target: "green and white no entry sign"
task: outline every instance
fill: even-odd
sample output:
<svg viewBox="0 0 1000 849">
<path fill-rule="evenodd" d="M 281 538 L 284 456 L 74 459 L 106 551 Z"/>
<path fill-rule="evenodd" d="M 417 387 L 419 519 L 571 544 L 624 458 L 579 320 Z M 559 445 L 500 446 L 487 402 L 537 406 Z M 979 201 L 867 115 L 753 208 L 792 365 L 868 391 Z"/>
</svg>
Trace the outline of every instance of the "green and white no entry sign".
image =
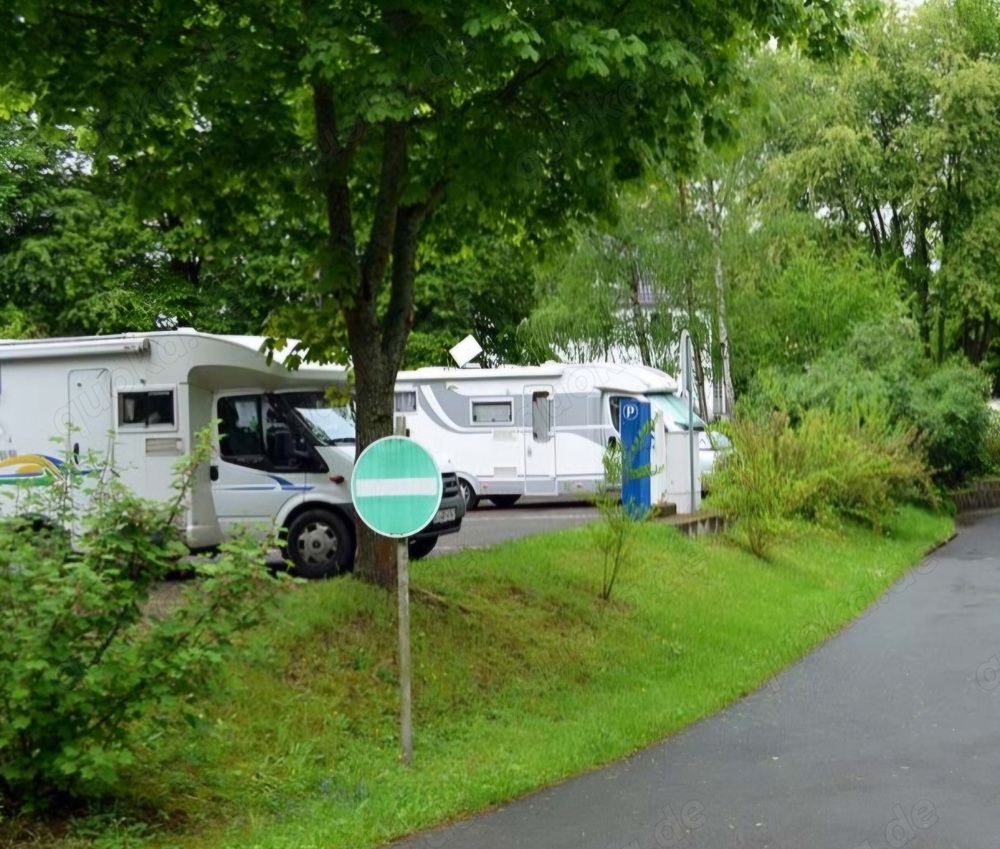
<svg viewBox="0 0 1000 849">
<path fill-rule="evenodd" d="M 374 531 L 385 536 L 399 538 L 411 536 L 424 528 L 434 517 L 439 507 L 442 495 L 442 478 L 436 462 L 427 450 L 409 438 L 394 436 L 378 440 L 367 447 L 358 459 L 354 468 L 351 485 L 352 498 L 358 515 L 366 525 Z"/>
</svg>

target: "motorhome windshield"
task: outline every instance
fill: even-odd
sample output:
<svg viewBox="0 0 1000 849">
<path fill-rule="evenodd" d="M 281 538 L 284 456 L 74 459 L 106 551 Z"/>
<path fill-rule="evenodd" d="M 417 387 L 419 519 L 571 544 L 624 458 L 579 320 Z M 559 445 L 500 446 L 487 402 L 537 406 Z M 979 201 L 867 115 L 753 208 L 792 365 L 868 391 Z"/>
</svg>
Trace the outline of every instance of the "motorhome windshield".
<svg viewBox="0 0 1000 849">
<path fill-rule="evenodd" d="M 687 429 L 689 413 L 687 400 L 676 395 L 670 394 L 650 394 L 646 396 L 655 410 L 661 412 L 678 426 Z M 695 430 L 703 430 L 707 427 L 704 422 L 697 414 L 693 414 L 693 425 Z"/>
<path fill-rule="evenodd" d="M 323 444 L 332 445 L 355 442 L 355 427 L 352 414 L 348 407 L 331 404 L 322 391 L 284 393 L 280 395 L 310 429 L 314 436 Z"/>
</svg>

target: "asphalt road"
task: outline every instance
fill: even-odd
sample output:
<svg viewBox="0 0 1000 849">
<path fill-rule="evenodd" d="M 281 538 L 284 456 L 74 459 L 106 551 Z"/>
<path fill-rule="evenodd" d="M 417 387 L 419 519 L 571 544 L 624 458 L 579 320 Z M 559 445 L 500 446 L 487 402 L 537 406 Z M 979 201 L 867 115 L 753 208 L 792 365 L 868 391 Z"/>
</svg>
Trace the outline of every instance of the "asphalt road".
<svg viewBox="0 0 1000 849">
<path fill-rule="evenodd" d="M 765 847 L 772 849 L 900 849 L 982 848 L 1000 844 L 1000 513 L 978 515 L 957 537 L 902 580 L 850 627 L 736 705 L 631 758 L 535 794 L 483 816 L 397 844 L 400 849 L 454 847 L 464 849 L 545 848 Z"/>
<path fill-rule="evenodd" d="M 597 518 L 595 509 L 585 502 L 554 499 L 526 499 L 511 508 L 498 508 L 486 504 L 466 514 L 459 533 L 441 536 L 430 557 L 438 556 L 467 548 L 480 548 L 508 540 L 515 539 L 550 530 L 587 523 Z"/>
</svg>

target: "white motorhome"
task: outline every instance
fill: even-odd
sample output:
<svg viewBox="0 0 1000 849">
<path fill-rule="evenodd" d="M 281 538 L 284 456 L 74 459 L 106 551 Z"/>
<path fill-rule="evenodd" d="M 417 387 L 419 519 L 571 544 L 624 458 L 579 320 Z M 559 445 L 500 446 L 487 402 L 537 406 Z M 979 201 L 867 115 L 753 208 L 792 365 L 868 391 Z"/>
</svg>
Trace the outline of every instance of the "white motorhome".
<svg viewBox="0 0 1000 849">
<path fill-rule="evenodd" d="M 694 500 L 690 483 L 690 455 L 686 438 L 689 409 L 686 399 L 677 394 L 677 384 L 671 376 L 652 367 L 606 363 L 573 364 L 549 363 L 539 366 L 422 368 L 397 375 L 395 411 L 405 416 L 410 435 L 425 445 L 446 453 L 457 473 L 467 508 L 472 509 L 482 497 L 499 506 L 510 506 L 523 495 L 566 495 L 593 491 L 604 477 L 603 456 L 608 445 L 620 440 L 618 409 L 622 399 L 633 398 L 650 402 L 652 412 L 662 423 L 654 434 L 654 443 L 661 451 L 658 465 L 661 478 L 653 484 L 659 500 L 673 500 L 678 494 L 687 499 L 681 513 L 695 510 L 700 496 L 701 474 L 712 467 L 717 453 L 704 423 L 696 414 L 693 419 L 698 451 Z M 657 446 L 656 433 L 665 434 Z M 662 453 L 671 442 L 670 455 Z"/>
<path fill-rule="evenodd" d="M 211 462 L 199 470 L 185 517 L 186 540 L 193 550 L 216 547 L 236 525 L 285 529 L 288 556 L 298 573 L 310 577 L 330 576 L 353 565 L 354 516 L 349 489 L 355 456 L 354 426 L 326 397 L 329 386 L 347 387 L 346 371 L 326 366 L 289 370 L 260 353 L 263 338 L 208 335 L 185 329 L 107 336 L 0 342 L 0 490 L 23 483 L 45 483 L 67 472 L 66 463 L 85 465 L 88 455 L 112 461 L 125 483 L 140 496 L 162 501 L 170 495 L 173 465 L 190 450 L 197 433 L 215 421 Z M 465 510 L 454 473 L 445 472 L 443 502 L 434 521 L 409 541 L 413 557 L 428 554 L 440 534 L 458 531 Z M 13 500 L 0 497 L 0 512 L 12 509 Z"/>
</svg>

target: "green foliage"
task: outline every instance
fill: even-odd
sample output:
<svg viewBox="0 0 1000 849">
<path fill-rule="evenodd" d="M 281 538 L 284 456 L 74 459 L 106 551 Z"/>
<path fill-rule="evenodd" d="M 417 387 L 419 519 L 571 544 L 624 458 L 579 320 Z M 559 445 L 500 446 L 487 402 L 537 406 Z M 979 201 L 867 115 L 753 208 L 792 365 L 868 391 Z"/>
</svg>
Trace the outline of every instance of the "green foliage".
<svg viewBox="0 0 1000 849">
<path fill-rule="evenodd" d="M 987 467 L 986 471 L 994 475 L 1000 473 L 1000 411 L 989 409 L 989 422 L 984 443 L 984 450 Z"/>
<path fill-rule="evenodd" d="M 626 474 L 630 480 L 647 478 L 654 472 L 650 466 L 636 466 L 634 459 L 641 444 L 654 430 L 655 418 L 639 434 L 634 445 L 623 447 L 616 442 L 608 445 L 602 458 L 604 477 L 590 499 L 599 512 L 600 521 L 590 526 L 592 541 L 601 555 L 602 571 L 600 598 L 609 602 L 621 569 L 628 566 L 634 555 L 634 543 L 639 526 L 649 515 L 649 511 L 634 502 L 623 503 L 623 485 Z"/>
<path fill-rule="evenodd" d="M 760 408 L 787 409 L 795 421 L 813 407 L 843 412 L 883 405 L 892 424 L 914 429 L 919 435 L 928 466 L 937 481 L 951 486 L 984 471 L 983 447 L 989 420 L 986 402 L 987 388 L 984 376 L 967 362 L 956 360 L 940 366 L 925 358 L 914 323 L 892 321 L 860 324 L 847 343 L 817 359 L 806 373 L 791 374 L 774 369 L 762 373 L 749 403 Z"/>
<path fill-rule="evenodd" d="M 525 250 L 512 242 L 496 237 L 480 237 L 459 250 L 447 245 L 435 246 L 434 256 L 423 263 L 415 281 L 415 313 L 403 367 L 412 368 L 428 365 L 453 365 L 448 350 L 471 333 L 484 348 L 479 362 L 488 367 L 508 363 L 525 364 L 536 359 L 517 336 L 517 327 L 530 311 L 535 298 L 535 273 Z"/>
<path fill-rule="evenodd" d="M 884 408 L 876 404 L 849 412 L 820 408 L 806 409 L 794 429 L 786 413 L 777 412 L 762 416 L 740 416 L 731 424 L 730 437 L 734 446 L 711 476 L 712 504 L 734 523 L 736 531 L 742 533 L 752 554 L 766 558 L 778 533 L 795 517 L 824 522 L 834 517 L 856 521 L 879 531 L 900 504 L 909 500 L 933 501 L 933 493 L 914 431 L 890 423 Z"/>
<path fill-rule="evenodd" d="M 648 365 L 674 372 L 681 330 L 688 327 L 702 348 L 706 346 L 715 301 L 709 285 L 711 261 L 708 229 L 689 210 L 691 187 L 665 168 L 645 175 L 637 186 L 616 191 L 613 222 L 577 228 L 567 249 L 557 252 L 541 275 L 538 306 L 520 329 L 521 337 L 535 344 L 560 351 L 573 361 L 606 360 L 628 355 Z"/>
<path fill-rule="evenodd" d="M 772 218 L 762 229 L 748 236 L 741 248 L 739 269 L 735 272 L 730 304 L 731 329 L 734 341 L 734 369 L 736 381 L 745 389 L 760 370 L 769 367 L 793 370 L 811 366 L 818 358 L 847 342 L 857 324 L 900 315 L 904 309 L 895 292 L 896 281 L 866 253 L 840 241 L 824 239 L 818 223 L 806 221 L 800 212 Z"/>
<path fill-rule="evenodd" d="M 223 545 L 216 560 L 196 559 L 189 567 L 199 578 L 179 601 L 160 610 L 150 604 L 158 584 L 187 552 L 178 529 L 199 463 L 207 461 L 208 439 L 179 465 L 172 498 L 165 504 L 144 501 L 119 484 L 113 470 L 91 463 L 91 472 L 79 472 L 69 459 L 64 476 L 49 486 L 12 494 L 17 514 L 0 525 L 0 627 L 5 635 L 0 650 L 0 790 L 15 805 L 42 806 L 62 795 L 79 796 L 113 791 L 123 768 L 135 763 L 139 721 L 155 716 L 157 725 L 195 716 L 195 697 L 206 692 L 236 635 L 258 623 L 277 583 L 261 568 L 265 551 L 258 542 L 242 537 Z"/>
<path fill-rule="evenodd" d="M 995 175 L 1000 164 L 1000 69 L 995 0 L 929 0 L 911 9 L 890 5 L 862 35 L 865 51 L 836 69 L 815 68 L 797 80 L 799 111 L 788 116 L 792 127 L 783 135 L 784 149 L 769 165 L 772 181 L 795 207 L 820 217 L 829 233 L 860 242 L 886 268 L 895 270 L 921 338 L 942 362 L 950 352 L 961 352 L 976 366 L 987 359 L 994 342 L 1000 299 L 1000 251 L 994 237 L 1000 217 L 1000 193 Z"/>
<path fill-rule="evenodd" d="M 711 506 L 717 509 L 745 535 L 748 548 L 757 557 L 765 557 L 777 535 L 786 524 L 794 484 L 784 466 L 786 420 L 778 414 L 768 420 L 751 417 L 732 419 L 726 429 L 732 449 L 716 464 L 710 476 Z"/>
<path fill-rule="evenodd" d="M 936 369 L 914 385 L 904 417 L 912 422 L 921 435 L 927 458 L 936 479 L 949 485 L 955 485 L 983 473 L 987 468 L 986 444 L 990 425 L 990 412 L 986 403 L 987 383 L 982 373 L 962 361 L 954 360 Z"/>
<path fill-rule="evenodd" d="M 154 329 L 161 315 L 209 332 L 257 333 L 274 301 L 289 288 L 288 279 L 299 277 L 305 248 L 285 229 L 267 221 L 227 248 L 218 247 L 211 257 L 204 256 L 204 236 L 200 238 L 175 215 L 159 212 L 140 219 L 135 212 L 124 172 L 116 166 L 97 173 L 75 134 L 42 125 L 37 116 L 17 112 L 0 125 L 0 271 L 6 302 L 0 313 L 0 338 L 92 334 Z"/>
</svg>

